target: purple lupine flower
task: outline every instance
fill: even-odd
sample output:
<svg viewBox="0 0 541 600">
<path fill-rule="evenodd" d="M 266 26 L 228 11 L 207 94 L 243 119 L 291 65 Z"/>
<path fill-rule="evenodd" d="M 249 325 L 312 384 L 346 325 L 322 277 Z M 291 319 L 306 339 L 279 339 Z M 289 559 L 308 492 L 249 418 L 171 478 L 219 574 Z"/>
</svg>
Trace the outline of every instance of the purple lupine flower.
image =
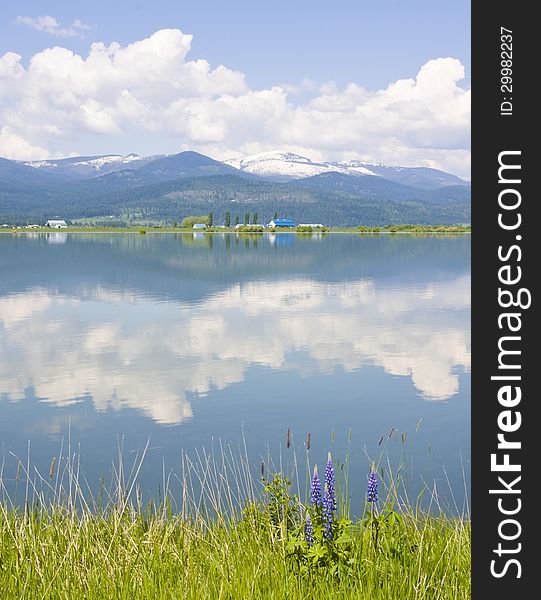
<svg viewBox="0 0 541 600">
<path fill-rule="evenodd" d="M 309 515 L 307 513 L 306 517 L 304 529 L 305 536 L 305 540 L 308 544 L 310 547 L 314 542 L 314 531 L 313 524 L 311 520 Z"/>
<path fill-rule="evenodd" d="M 377 488 L 378 484 L 378 480 L 377 475 L 374 469 L 372 469 L 370 474 L 368 478 L 367 497 L 367 502 L 372 503 L 377 502 L 378 498 L 378 492 Z"/>
<path fill-rule="evenodd" d="M 328 461 L 325 470 L 325 493 L 328 498 L 330 507 L 332 511 L 336 511 L 335 484 L 335 472 L 332 459 L 330 452 L 328 454 Z"/>
<path fill-rule="evenodd" d="M 311 505 L 319 509 L 322 505 L 322 497 L 321 484 L 318 473 L 317 466 L 315 464 L 313 476 L 311 482 Z"/>
<path fill-rule="evenodd" d="M 333 504 L 331 499 L 326 492 L 323 499 L 323 537 L 326 539 L 330 539 L 332 536 L 332 526 L 334 518 Z"/>
<path fill-rule="evenodd" d="M 332 536 L 332 526 L 334 519 L 334 512 L 336 509 L 335 486 L 335 472 L 330 451 L 328 455 L 328 460 L 325 471 L 325 490 L 323 500 L 323 534 L 325 539 L 330 539 Z"/>
</svg>

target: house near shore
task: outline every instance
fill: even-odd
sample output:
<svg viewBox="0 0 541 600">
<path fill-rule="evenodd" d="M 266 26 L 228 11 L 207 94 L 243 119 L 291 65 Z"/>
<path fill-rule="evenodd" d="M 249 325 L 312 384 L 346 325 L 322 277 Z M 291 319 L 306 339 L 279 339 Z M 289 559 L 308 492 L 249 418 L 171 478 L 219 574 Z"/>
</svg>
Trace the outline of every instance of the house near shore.
<svg viewBox="0 0 541 600">
<path fill-rule="evenodd" d="M 273 220 L 269 222 L 268 227 L 271 228 L 283 227 L 286 228 L 292 228 L 296 227 L 296 223 L 293 221 L 289 219 L 273 219 Z"/>
<path fill-rule="evenodd" d="M 317 223 L 319 224 L 311 223 L 301 223 L 297 226 L 300 227 L 309 227 L 313 229 L 317 229 L 319 228 L 321 229 L 325 227 L 323 224 Z"/>
<path fill-rule="evenodd" d="M 192 228 L 198 230 L 203 230 L 207 228 L 207 225 L 203 223 L 195 223 Z"/>
<path fill-rule="evenodd" d="M 68 226 L 65 220 L 49 220 L 45 223 L 45 227 L 53 228 L 56 229 L 60 229 L 67 228 Z"/>
</svg>

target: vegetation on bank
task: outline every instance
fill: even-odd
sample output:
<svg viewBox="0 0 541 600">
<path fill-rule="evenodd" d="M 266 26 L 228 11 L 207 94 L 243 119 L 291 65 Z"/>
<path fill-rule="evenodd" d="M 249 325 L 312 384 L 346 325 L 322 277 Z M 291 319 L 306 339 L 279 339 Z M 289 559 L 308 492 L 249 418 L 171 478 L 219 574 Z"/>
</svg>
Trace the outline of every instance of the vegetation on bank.
<svg viewBox="0 0 541 600">
<path fill-rule="evenodd" d="M 288 600 L 311 598 L 390 600 L 422 599 L 457 600 L 470 598 L 470 523 L 445 518 L 411 515 L 392 522 L 384 521 L 376 544 L 373 528 L 367 523 L 352 524 L 342 542 L 334 545 L 332 552 L 337 554 L 336 565 L 329 557 L 329 564 L 312 564 L 312 555 L 301 566 L 292 554 L 280 526 L 271 526 L 267 515 L 263 512 L 230 524 L 218 521 L 208 523 L 188 521 L 159 512 L 114 511 L 104 514 L 78 516 L 59 509 L 47 515 L 4 513 L 0 520 L 1 559 L 0 586 L 5 598 L 32 599 L 36 598 L 137 599 L 185 598 L 190 599 L 229 599 L 272 598 Z"/>
<path fill-rule="evenodd" d="M 295 471 L 289 477 L 262 464 L 260 481 L 253 479 L 246 458 L 238 459 L 222 448 L 219 455 L 200 453 L 194 463 L 184 455 L 182 475 L 165 489 L 165 503 L 144 502 L 136 482 L 141 462 L 135 464 L 125 486 L 123 468 L 114 469 L 119 479 L 111 489 L 102 489 L 97 497 L 84 492 L 76 458 L 53 461 L 48 477 L 28 474 L 26 465 L 20 467 L 22 488 L 26 489 L 23 509 L 5 499 L 0 505 L 0 588 L 6 598 L 165 599 L 295 599 L 314 598 L 390 600 L 466 600 L 470 598 L 470 521 L 466 516 L 447 516 L 434 505 L 425 510 L 400 500 L 398 479 L 390 478 L 388 469 L 373 467 L 359 477 L 368 477 L 365 497 L 348 500 L 346 471 L 330 457 L 320 475 L 316 467 L 311 473 L 304 501 L 294 489 Z M 169 492 L 173 485 L 180 487 L 181 506 L 176 505 Z"/>
<path fill-rule="evenodd" d="M 467 233 L 471 232 L 471 225 L 432 225 L 406 224 L 402 224 L 400 225 L 388 225 L 381 227 L 360 226 L 356 229 L 361 232 L 374 233 L 448 233 Z"/>
<path fill-rule="evenodd" d="M 72 226 L 62 229 L 52 229 L 44 227 L 35 227 L 29 228 L 24 226 L 14 227 L 0 227 L 0 233 L 55 233 L 59 232 L 82 233 L 148 233 L 152 232 L 161 233 L 192 233 L 196 232 L 203 233 L 237 233 L 241 232 L 258 233 L 286 232 L 293 233 L 369 233 L 373 234 L 386 233 L 424 233 L 428 234 L 435 233 L 443 234 L 452 233 L 471 233 L 471 225 L 440 226 L 432 226 L 408 224 L 379 227 L 360 226 L 356 227 L 328 227 L 316 228 L 309 226 L 298 226 L 294 228 L 282 228 L 270 229 L 258 224 L 239 225 L 239 227 L 211 226 L 207 225 L 206 229 L 194 230 L 192 224 L 185 226 L 178 226 L 157 225 L 148 227 L 134 226 Z M 204 216 L 194 222 L 206 224 L 208 217 Z M 195 216 L 189 219 L 197 219 Z"/>
</svg>

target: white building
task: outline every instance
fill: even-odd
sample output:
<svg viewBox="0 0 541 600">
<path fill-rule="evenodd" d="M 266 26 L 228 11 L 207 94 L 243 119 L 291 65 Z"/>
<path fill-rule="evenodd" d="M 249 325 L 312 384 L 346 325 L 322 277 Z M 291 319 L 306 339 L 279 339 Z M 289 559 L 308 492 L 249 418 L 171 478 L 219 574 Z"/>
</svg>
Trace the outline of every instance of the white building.
<svg viewBox="0 0 541 600">
<path fill-rule="evenodd" d="M 45 227 L 60 229 L 67 228 L 67 224 L 65 220 L 48 220 L 45 225 Z"/>
<path fill-rule="evenodd" d="M 310 227 L 314 229 L 318 228 L 322 228 L 326 227 L 322 224 L 316 224 L 312 223 L 306 224 L 302 223 L 297 226 L 299 227 Z"/>
</svg>

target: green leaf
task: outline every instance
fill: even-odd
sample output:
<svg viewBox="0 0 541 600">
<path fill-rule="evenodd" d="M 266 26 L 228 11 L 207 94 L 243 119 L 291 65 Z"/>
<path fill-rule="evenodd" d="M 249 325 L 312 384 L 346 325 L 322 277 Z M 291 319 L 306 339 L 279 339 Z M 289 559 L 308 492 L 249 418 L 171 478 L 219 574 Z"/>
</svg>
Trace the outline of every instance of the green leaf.
<svg viewBox="0 0 541 600">
<path fill-rule="evenodd" d="M 348 544 L 352 543 L 352 539 L 350 535 L 344 531 L 335 541 L 336 544 Z"/>
</svg>

